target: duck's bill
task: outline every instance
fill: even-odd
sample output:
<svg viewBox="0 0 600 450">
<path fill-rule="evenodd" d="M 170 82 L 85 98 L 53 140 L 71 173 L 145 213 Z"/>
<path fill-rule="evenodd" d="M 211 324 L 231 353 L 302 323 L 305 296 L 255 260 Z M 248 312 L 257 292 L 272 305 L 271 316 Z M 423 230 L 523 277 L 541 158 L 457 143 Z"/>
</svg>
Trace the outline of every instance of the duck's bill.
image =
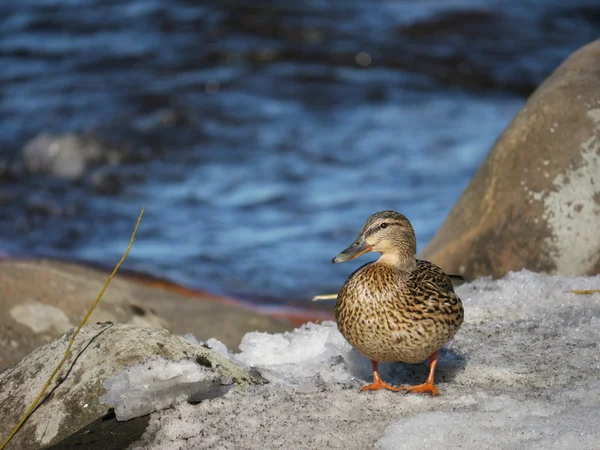
<svg viewBox="0 0 600 450">
<path fill-rule="evenodd" d="M 359 238 L 349 247 L 337 255 L 332 261 L 334 264 L 348 261 L 356 258 L 359 256 L 372 250 L 372 247 L 366 243 L 363 239 Z"/>
</svg>

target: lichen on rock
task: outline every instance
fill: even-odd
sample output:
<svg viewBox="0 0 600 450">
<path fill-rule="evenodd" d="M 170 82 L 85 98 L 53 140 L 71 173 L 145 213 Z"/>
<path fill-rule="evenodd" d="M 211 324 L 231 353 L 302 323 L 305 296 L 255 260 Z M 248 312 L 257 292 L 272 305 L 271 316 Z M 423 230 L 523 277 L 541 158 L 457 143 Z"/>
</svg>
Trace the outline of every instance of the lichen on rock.
<svg viewBox="0 0 600 450">
<path fill-rule="evenodd" d="M 562 275 L 591 275 L 600 273 L 600 235 L 597 231 L 600 217 L 600 39 L 578 50 L 563 62 L 547 80 L 543 82 L 502 134 L 439 230 L 419 257 L 435 262 L 449 272 L 457 272 L 469 279 L 490 275 L 497 277 L 523 269 Z"/>
<path fill-rule="evenodd" d="M 195 401 L 220 395 L 226 391 L 218 381 L 222 378 L 232 380 L 237 387 L 265 383 L 263 380 L 202 345 L 172 334 L 166 330 L 135 327 L 128 325 L 97 324 L 83 327 L 76 339 L 69 357 L 46 392 L 44 400 L 13 439 L 7 449 L 38 448 L 54 444 L 78 431 L 98 419 L 111 413 L 111 404 L 100 404 L 99 398 L 106 394 L 105 382 L 130 367 L 149 362 L 149 364 L 188 361 L 186 375 L 208 381 L 198 385 L 201 389 L 189 391 Z M 74 330 L 70 330 L 55 340 L 41 347 L 0 375 L 0 416 L 4 418 L 0 423 L 0 436 L 6 436 L 31 404 L 62 357 Z M 189 398 L 178 396 L 181 392 L 170 391 L 182 401 Z M 195 367 L 203 373 L 200 378 L 193 373 Z M 210 362 L 210 366 L 197 364 L 198 360 Z"/>
</svg>

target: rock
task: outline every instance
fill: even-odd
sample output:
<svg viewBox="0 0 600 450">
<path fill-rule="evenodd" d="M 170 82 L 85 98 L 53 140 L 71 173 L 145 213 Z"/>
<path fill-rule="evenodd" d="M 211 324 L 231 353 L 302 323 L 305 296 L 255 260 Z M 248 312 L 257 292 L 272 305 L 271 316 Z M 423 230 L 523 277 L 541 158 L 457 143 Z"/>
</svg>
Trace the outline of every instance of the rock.
<svg viewBox="0 0 600 450">
<path fill-rule="evenodd" d="M 78 179 L 83 176 L 90 164 L 109 163 L 115 164 L 121 161 L 123 156 L 120 151 L 112 148 L 97 138 L 80 136 L 75 134 L 53 135 L 43 133 L 37 136 L 27 143 L 23 149 L 22 156 L 23 165 L 26 171 L 33 174 L 45 174 L 59 178 L 70 179 Z"/>
<path fill-rule="evenodd" d="M 239 387 L 265 382 L 203 346 L 174 335 L 165 330 L 142 328 L 124 325 L 98 324 L 84 327 L 76 339 L 69 357 L 46 392 L 44 401 L 27 421 L 9 444 L 8 449 L 33 449 L 55 444 L 68 437 L 104 418 L 110 420 L 114 417 L 110 404 L 101 404 L 99 400 L 106 392 L 105 384 L 112 377 L 118 377 L 125 368 L 141 364 L 150 366 L 156 362 L 184 362 L 210 381 L 213 377 L 217 383 L 205 383 L 195 389 L 183 392 L 188 396 L 193 396 L 195 401 L 214 397 L 225 393 L 219 382 L 222 377 L 229 377 Z M 0 436 L 6 437 L 38 394 L 44 384 L 61 359 L 74 330 L 72 329 L 54 341 L 38 349 L 0 375 Z M 177 381 L 169 385 L 165 392 L 172 393 L 172 401 L 180 397 L 176 389 L 189 389 L 190 385 Z M 102 432 L 110 435 L 122 431 L 118 422 L 114 421 L 111 427 Z M 156 386 L 163 386 L 170 380 L 160 380 Z M 145 428 L 137 426 L 135 431 L 141 435 Z M 133 397 L 126 402 L 136 401 Z M 158 389 L 154 395 L 161 395 Z"/>
<path fill-rule="evenodd" d="M 70 263 L 55 261 L 26 261 L 4 260 L 0 262 L 0 310 L 5 311 L 0 317 L 0 371 L 22 358 L 37 347 L 53 339 L 78 324 L 92 304 L 109 275 L 104 271 Z M 292 329 L 291 325 L 282 320 L 267 317 L 243 307 L 233 300 L 200 292 L 195 292 L 156 282 L 137 280 L 122 274 L 115 277 L 88 323 L 109 321 L 146 327 L 165 328 L 179 335 L 190 333 L 202 341 L 213 336 L 231 348 L 236 348 L 245 333 L 253 330 L 280 332 Z"/>
<path fill-rule="evenodd" d="M 600 41 L 595 41 L 574 53 L 539 87 L 503 133 L 433 239 L 420 255 L 424 259 L 431 260 L 450 272 L 457 272 L 470 279 L 486 275 L 497 277 L 524 268 L 539 272 L 573 275 L 594 274 L 600 273 L 600 88 Z"/>
</svg>

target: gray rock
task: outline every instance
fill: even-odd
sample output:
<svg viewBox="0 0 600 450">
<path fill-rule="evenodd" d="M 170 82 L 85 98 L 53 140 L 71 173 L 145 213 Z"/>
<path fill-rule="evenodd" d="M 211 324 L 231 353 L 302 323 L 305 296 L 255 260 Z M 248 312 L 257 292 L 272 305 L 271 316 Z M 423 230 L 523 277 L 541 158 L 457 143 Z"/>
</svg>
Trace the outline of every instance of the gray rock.
<svg viewBox="0 0 600 450">
<path fill-rule="evenodd" d="M 533 271 L 567 275 L 580 275 L 600 273 L 600 141 L 600 40 L 587 45 L 570 56 L 537 90 L 499 138 L 485 161 L 453 208 L 445 222 L 420 257 L 434 262 L 450 272 L 457 272 L 469 279 L 490 275 L 496 277 L 525 268 Z"/>
<path fill-rule="evenodd" d="M 165 330 L 141 328 L 125 325 L 98 324 L 84 327 L 75 341 L 70 356 L 47 391 L 43 402 L 15 436 L 7 449 L 32 449 L 53 445 L 87 427 L 101 426 L 99 418 L 110 419 L 114 417 L 110 404 L 100 404 L 99 398 L 106 394 L 107 380 L 117 381 L 124 369 L 142 363 L 152 365 L 162 361 L 186 361 L 188 366 L 194 365 L 202 375 L 202 382 L 194 386 L 189 383 L 181 383 L 183 391 L 175 392 L 173 382 L 165 392 L 173 396 L 173 401 L 190 399 L 196 401 L 221 395 L 228 389 L 221 387 L 220 379 L 229 377 L 238 387 L 265 382 L 203 346 L 174 335 Z M 62 357 L 73 329 L 54 341 L 38 349 L 0 375 L 0 437 L 5 438 L 38 394 L 41 388 Z M 157 408 L 171 406 L 168 404 L 157 404 Z M 141 415 L 152 411 L 138 410 Z M 113 420 L 113 427 L 119 427 L 118 422 Z M 151 402 L 144 401 L 145 408 Z M 116 399 L 108 397 L 109 402 Z"/>
<path fill-rule="evenodd" d="M 84 137 L 73 134 L 60 135 L 58 136 L 44 133 L 37 136 L 27 143 L 22 152 L 22 162 L 26 171 L 35 174 L 45 174 L 64 179 L 79 179 L 85 172 L 90 164 L 105 163 L 119 163 L 122 157 L 118 150 L 108 147 L 99 140 L 91 137 Z"/>
<path fill-rule="evenodd" d="M 78 264 L 56 261 L 0 260 L 0 310 L 6 312 L 0 315 L 0 372 L 20 360 L 38 347 L 54 339 L 77 324 L 91 305 L 106 281 L 109 271 L 98 270 Z M 143 277 L 132 278 L 121 271 L 113 280 L 102 300 L 90 318 L 89 323 L 109 321 L 143 327 L 165 328 L 176 334 L 183 335 L 189 332 L 201 341 L 213 337 L 232 349 L 236 348 L 244 334 L 249 331 L 262 331 L 281 332 L 293 328 L 290 324 L 235 305 L 230 299 L 199 291 L 187 291 L 183 288 Z"/>
</svg>

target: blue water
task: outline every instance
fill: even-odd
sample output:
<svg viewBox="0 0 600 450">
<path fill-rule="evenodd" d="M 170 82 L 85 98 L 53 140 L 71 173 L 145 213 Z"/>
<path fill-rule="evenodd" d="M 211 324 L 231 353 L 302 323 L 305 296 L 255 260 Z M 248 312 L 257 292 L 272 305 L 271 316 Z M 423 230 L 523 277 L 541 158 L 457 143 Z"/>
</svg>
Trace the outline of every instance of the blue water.
<svg viewBox="0 0 600 450">
<path fill-rule="evenodd" d="M 23 1 L 3 0 L 0 10 L 0 250 L 9 253 L 83 259 L 112 265 L 123 253 L 142 204 L 147 210 L 127 266 L 195 286 L 233 294 L 254 301 L 284 301 L 336 290 L 359 262 L 333 266 L 330 258 L 351 243 L 367 216 L 384 208 L 406 213 L 416 229 L 420 249 L 430 240 L 499 135 L 537 85 L 571 52 L 600 35 L 600 8 L 593 1 L 545 2 L 307 0 L 293 5 L 282 0 L 262 2 L 135 0 Z M 25 173 L 21 165 L 21 150 L 27 141 L 42 133 L 93 133 L 128 151 L 121 164 L 93 166 L 76 182 Z M 94 188 L 94 175 L 109 172 L 119 187 L 111 196 Z"/>
</svg>

